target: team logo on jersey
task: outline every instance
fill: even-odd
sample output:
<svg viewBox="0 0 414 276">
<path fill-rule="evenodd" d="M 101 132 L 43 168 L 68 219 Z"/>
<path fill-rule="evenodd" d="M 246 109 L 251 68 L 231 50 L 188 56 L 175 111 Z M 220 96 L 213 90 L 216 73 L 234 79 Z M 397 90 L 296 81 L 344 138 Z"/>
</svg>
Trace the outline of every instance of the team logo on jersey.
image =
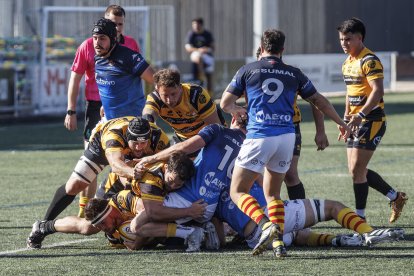
<svg viewBox="0 0 414 276">
<path fill-rule="evenodd" d="M 212 181 L 213 181 L 215 174 L 215 172 L 210 172 L 206 174 L 204 178 L 204 181 L 207 186 L 209 186 Z"/>
<path fill-rule="evenodd" d="M 262 109 L 256 113 L 256 122 L 257 122 L 261 123 L 265 121 L 271 124 L 275 124 L 281 122 L 287 122 L 291 121 L 291 117 L 290 115 L 272 114 L 265 114 Z"/>
<path fill-rule="evenodd" d="M 280 167 L 285 167 L 287 164 L 287 162 L 285 161 L 280 161 L 279 164 Z"/>
<path fill-rule="evenodd" d="M 258 160 L 259 159 L 255 158 L 251 160 L 251 164 L 256 165 L 258 164 Z"/>
<path fill-rule="evenodd" d="M 231 200 L 229 193 L 226 191 L 225 191 L 221 194 L 220 198 L 222 202 L 226 202 L 230 200 Z"/>
<path fill-rule="evenodd" d="M 370 60 L 372 61 L 369 61 L 367 65 L 368 65 L 368 67 L 372 69 L 376 67 L 376 61 L 374 60 Z"/>
<path fill-rule="evenodd" d="M 199 98 L 199 102 L 202 104 L 206 103 L 207 100 L 206 99 L 205 95 L 201 95 Z"/>
</svg>

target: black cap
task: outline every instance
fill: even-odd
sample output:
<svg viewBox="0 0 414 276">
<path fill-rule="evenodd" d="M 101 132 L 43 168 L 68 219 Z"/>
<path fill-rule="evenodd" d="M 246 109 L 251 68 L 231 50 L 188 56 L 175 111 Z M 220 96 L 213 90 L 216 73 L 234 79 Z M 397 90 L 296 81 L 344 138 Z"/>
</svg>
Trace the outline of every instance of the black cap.
<svg viewBox="0 0 414 276">
<path fill-rule="evenodd" d="M 94 25 L 94 27 L 92 31 L 92 34 L 100 34 L 107 35 L 110 39 L 112 44 L 113 43 L 116 41 L 117 35 L 116 24 L 110 20 L 105 18 L 100 18 Z"/>
<path fill-rule="evenodd" d="M 127 135 L 127 140 L 142 141 L 144 141 L 149 140 L 151 133 L 151 127 L 149 121 L 141 117 L 136 117 L 131 121 L 129 123 L 128 128 L 126 133 Z"/>
</svg>

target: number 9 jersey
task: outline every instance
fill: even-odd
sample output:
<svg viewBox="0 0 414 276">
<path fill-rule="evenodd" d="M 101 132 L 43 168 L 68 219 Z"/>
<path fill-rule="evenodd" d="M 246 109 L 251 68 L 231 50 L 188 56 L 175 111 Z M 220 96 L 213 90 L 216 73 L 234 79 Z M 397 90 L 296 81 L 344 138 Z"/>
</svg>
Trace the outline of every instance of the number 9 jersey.
<svg viewBox="0 0 414 276">
<path fill-rule="evenodd" d="M 284 64 L 281 59 L 273 56 L 267 56 L 258 61 L 250 63 L 241 67 L 227 87 L 226 91 L 236 96 L 241 96 L 245 92 L 248 105 L 248 113 L 247 138 L 260 138 L 276 136 L 288 133 L 295 133 L 293 122 L 294 112 L 294 105 L 296 93 L 305 99 L 311 96 L 317 92 L 311 81 L 297 68 Z"/>
</svg>

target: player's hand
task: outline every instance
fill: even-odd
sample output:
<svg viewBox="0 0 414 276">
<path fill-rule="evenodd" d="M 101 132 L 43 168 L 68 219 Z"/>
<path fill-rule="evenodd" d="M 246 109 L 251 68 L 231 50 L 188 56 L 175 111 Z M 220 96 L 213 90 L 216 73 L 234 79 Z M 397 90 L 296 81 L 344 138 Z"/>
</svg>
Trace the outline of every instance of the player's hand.
<svg viewBox="0 0 414 276">
<path fill-rule="evenodd" d="M 134 179 L 137 180 L 141 179 L 143 175 L 147 170 L 147 168 L 146 167 L 139 164 L 136 164 L 134 168 Z"/>
<path fill-rule="evenodd" d="M 73 131 L 77 129 L 77 119 L 76 115 L 69 115 L 67 114 L 65 118 L 64 125 L 68 130 Z"/>
<path fill-rule="evenodd" d="M 351 129 L 352 133 L 356 136 L 357 136 L 358 131 L 362 122 L 362 118 L 357 115 L 353 115 L 355 116 L 351 116 L 350 120 L 348 124 L 348 125 Z"/>
<path fill-rule="evenodd" d="M 246 108 L 236 105 L 235 105 L 233 109 L 232 109 L 230 113 L 231 113 L 235 120 L 237 120 L 237 122 L 242 123 L 247 120 L 247 113 Z"/>
<path fill-rule="evenodd" d="M 325 132 L 317 132 L 314 139 L 315 143 L 317 146 L 317 151 L 321 150 L 321 151 L 325 149 L 325 148 L 329 146 L 329 143 L 328 138 Z"/>
<path fill-rule="evenodd" d="M 208 204 L 204 202 L 204 199 L 200 199 L 194 202 L 193 202 L 190 208 L 190 217 L 194 219 L 199 219 L 203 217 L 205 213 L 206 209 L 206 208 Z"/>
<path fill-rule="evenodd" d="M 128 250 L 136 250 L 135 243 L 136 242 L 132 242 L 126 241 L 124 239 L 123 243 Z"/>
<path fill-rule="evenodd" d="M 349 137 L 350 136 L 352 132 L 350 127 L 347 125 L 338 125 L 338 128 L 340 132 L 338 136 L 338 141 L 343 140 L 346 142 Z"/>
</svg>

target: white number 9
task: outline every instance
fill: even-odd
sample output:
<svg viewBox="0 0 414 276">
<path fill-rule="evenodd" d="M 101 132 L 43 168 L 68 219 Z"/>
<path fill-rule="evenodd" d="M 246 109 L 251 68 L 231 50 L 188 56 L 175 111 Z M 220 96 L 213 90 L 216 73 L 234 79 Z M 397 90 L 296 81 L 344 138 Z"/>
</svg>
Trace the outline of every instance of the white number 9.
<svg viewBox="0 0 414 276">
<path fill-rule="evenodd" d="M 271 96 L 271 97 L 268 101 L 268 103 L 274 103 L 282 93 L 284 89 L 284 85 L 279 79 L 273 78 L 269 78 L 262 83 L 262 89 L 265 94 Z M 270 91 L 269 86 L 272 82 L 273 83 L 277 86 L 277 89 L 275 90 L 271 90 Z"/>
</svg>

